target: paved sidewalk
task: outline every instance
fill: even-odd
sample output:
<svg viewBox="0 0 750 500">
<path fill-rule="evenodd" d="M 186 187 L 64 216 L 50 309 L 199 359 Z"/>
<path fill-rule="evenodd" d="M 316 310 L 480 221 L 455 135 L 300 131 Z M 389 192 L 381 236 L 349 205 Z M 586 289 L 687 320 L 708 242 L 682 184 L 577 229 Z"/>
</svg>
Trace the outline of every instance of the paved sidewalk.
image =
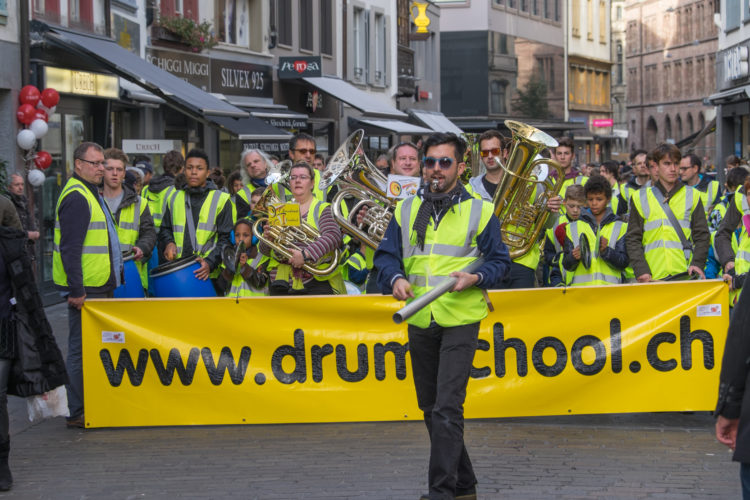
<svg viewBox="0 0 750 500">
<path fill-rule="evenodd" d="M 428 440 L 423 424 L 417 422 L 196 427 L 77 430 L 66 429 L 62 418 L 30 425 L 26 419 L 25 402 L 11 397 L 12 468 L 16 483 L 7 498 L 92 499 L 184 498 L 315 499 L 414 499 L 425 492 Z M 707 413 L 689 414 L 669 413 L 657 414 L 586 416 L 477 420 L 466 422 L 466 440 L 479 479 L 479 499 L 564 499 L 707 498 L 725 499 L 740 498 L 738 465 L 731 462 L 730 453 L 713 438 L 713 420 Z M 53 306 L 47 311 L 63 350 L 67 329 L 65 306 Z"/>
</svg>

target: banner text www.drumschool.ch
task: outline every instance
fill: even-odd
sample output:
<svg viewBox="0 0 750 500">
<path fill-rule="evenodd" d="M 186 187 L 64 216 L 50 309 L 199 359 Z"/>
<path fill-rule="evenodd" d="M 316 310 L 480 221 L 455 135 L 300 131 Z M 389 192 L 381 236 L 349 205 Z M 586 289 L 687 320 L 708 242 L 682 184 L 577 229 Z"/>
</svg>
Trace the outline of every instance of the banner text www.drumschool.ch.
<svg viewBox="0 0 750 500">
<path fill-rule="evenodd" d="M 544 336 L 531 345 L 520 338 L 506 337 L 504 325 L 498 322 L 492 326 L 492 343 L 481 338 L 477 346 L 480 351 L 493 351 L 494 366 L 474 366 L 471 376 L 475 378 L 516 376 L 526 377 L 532 367 L 536 373 L 546 377 L 555 377 L 567 370 L 574 370 L 581 375 L 590 376 L 601 372 L 609 362 L 613 374 L 622 372 L 624 364 L 630 373 L 638 373 L 643 367 L 641 361 L 633 360 L 626 364 L 623 359 L 621 325 L 619 319 L 613 318 L 609 326 L 609 352 L 604 340 L 594 335 L 584 335 L 576 339 L 569 349 L 561 339 L 551 336 Z M 324 358 L 334 356 L 336 376 L 347 382 L 359 382 L 368 378 L 372 366 L 375 379 L 381 381 L 385 379 L 389 370 L 399 380 L 404 380 L 407 374 L 406 359 L 409 344 L 394 342 L 356 345 L 356 356 L 344 345 L 313 345 L 307 350 L 304 331 L 298 328 L 293 335 L 293 345 L 282 345 L 275 349 L 271 357 L 271 372 L 275 380 L 283 384 L 308 383 L 308 372 L 313 383 L 320 383 L 332 372 L 324 370 Z M 165 358 L 158 349 L 140 349 L 134 359 L 127 347 L 120 350 L 115 363 L 109 349 L 101 349 L 99 355 L 110 386 L 117 387 L 121 385 L 126 373 L 131 386 L 141 386 L 150 360 L 161 384 L 168 387 L 174 382 L 176 375 L 182 385 L 191 385 L 201 360 L 212 385 L 220 385 L 228 379 L 234 385 L 243 384 L 250 365 L 252 351 L 249 346 L 241 347 L 238 359 L 229 347 L 223 346 L 220 351 L 217 362 L 210 347 L 191 347 L 186 360 L 177 348 L 170 349 Z M 681 316 L 679 333 L 661 332 L 650 335 L 645 350 L 645 364 L 658 372 L 669 372 L 677 369 L 690 370 L 693 366 L 693 343 L 698 342 L 704 369 L 714 369 L 714 339 L 710 332 L 701 329 L 691 330 L 689 316 Z M 257 370 L 253 378 L 255 383 L 262 386 L 266 381 L 266 374 Z M 515 373 L 509 370 L 508 359 L 515 360 Z M 673 345 L 671 355 L 666 344 Z M 350 369 L 355 358 L 356 370 Z"/>
</svg>

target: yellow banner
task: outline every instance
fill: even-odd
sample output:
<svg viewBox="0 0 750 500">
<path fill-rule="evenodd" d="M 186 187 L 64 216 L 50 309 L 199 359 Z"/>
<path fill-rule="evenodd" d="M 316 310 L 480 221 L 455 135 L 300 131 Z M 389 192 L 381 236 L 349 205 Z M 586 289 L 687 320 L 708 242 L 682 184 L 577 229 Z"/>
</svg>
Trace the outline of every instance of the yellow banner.
<svg viewBox="0 0 750 500">
<path fill-rule="evenodd" d="M 336 297 L 90 300 L 83 309 L 83 350 L 86 420 L 90 427 L 404 420 L 421 418 L 413 388 L 405 325 L 395 325 L 390 317 L 402 305 L 387 296 L 340 296 Z M 467 418 L 632 412 L 713 410 L 721 361 L 728 323 L 728 287 L 720 281 L 694 282 L 490 292 L 495 309 L 481 324 L 479 344 L 465 407 Z"/>
</svg>

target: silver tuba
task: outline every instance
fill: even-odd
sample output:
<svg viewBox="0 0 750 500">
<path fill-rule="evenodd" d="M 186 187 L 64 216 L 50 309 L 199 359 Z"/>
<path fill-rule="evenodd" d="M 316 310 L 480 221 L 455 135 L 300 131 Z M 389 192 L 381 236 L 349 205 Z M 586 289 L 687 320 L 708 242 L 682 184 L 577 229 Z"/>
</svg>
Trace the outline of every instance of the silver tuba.
<svg viewBox="0 0 750 500">
<path fill-rule="evenodd" d="M 331 203 L 333 216 L 343 231 L 373 249 L 377 248 L 384 235 L 395 208 L 395 203 L 386 197 L 387 179 L 362 152 L 361 146 L 365 131 L 359 129 L 349 136 L 334 154 L 328 165 L 321 175 L 319 187 L 324 191 L 334 184 L 339 188 Z M 346 201 L 349 197 L 357 201 L 352 208 L 346 211 Z M 357 215 L 363 208 L 367 209 L 361 221 L 357 223 Z"/>
</svg>

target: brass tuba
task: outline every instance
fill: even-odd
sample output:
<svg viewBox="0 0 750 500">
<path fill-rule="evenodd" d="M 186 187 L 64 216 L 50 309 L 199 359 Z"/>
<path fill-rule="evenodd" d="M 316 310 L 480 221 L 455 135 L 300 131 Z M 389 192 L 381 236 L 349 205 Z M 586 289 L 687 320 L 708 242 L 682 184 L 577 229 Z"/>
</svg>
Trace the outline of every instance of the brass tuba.
<svg viewBox="0 0 750 500">
<path fill-rule="evenodd" d="M 507 163 L 503 164 L 499 157 L 494 157 L 494 161 L 505 171 L 493 198 L 495 214 L 501 222 L 503 241 L 509 248 L 511 258 L 517 258 L 527 253 L 537 241 L 549 216 L 546 206 L 548 199 L 558 195 L 564 180 L 564 171 L 557 161 L 544 158 L 534 159 L 543 149 L 557 147 L 557 141 L 546 133 L 530 125 L 506 119 L 505 124 L 512 132 L 512 144 Z M 550 175 L 543 175 L 541 169 L 544 164 L 557 170 L 558 175 L 556 180 Z M 538 187 L 544 188 L 542 192 L 538 192 Z"/>
<path fill-rule="evenodd" d="M 371 162 L 361 150 L 361 144 L 364 137 L 364 131 L 360 129 L 349 136 L 342 146 L 337 149 L 327 167 L 322 173 L 319 188 L 324 191 L 334 183 L 339 189 L 331 203 L 333 216 L 343 231 L 373 249 L 377 248 L 384 235 L 396 205 L 386 197 L 387 179 Z M 344 208 L 347 198 L 353 198 L 356 202 L 346 216 Z M 364 207 L 368 208 L 361 222 L 357 223 L 357 215 Z"/>
<path fill-rule="evenodd" d="M 268 220 L 268 209 L 273 204 L 282 202 L 273 190 L 272 186 L 268 186 L 255 206 L 253 211 L 257 219 L 252 228 L 254 234 L 259 240 L 267 245 L 280 255 L 287 259 L 291 259 L 293 250 L 302 250 L 302 245 L 308 245 L 320 237 L 319 231 L 302 220 L 299 226 L 269 226 L 266 232 L 263 232 L 262 227 Z M 313 264 L 304 264 L 302 268 L 307 272 L 316 276 L 325 276 L 331 274 L 338 267 L 341 254 L 336 248 L 331 262 L 326 268 L 320 269 L 314 266 L 325 263 L 325 258 Z"/>
</svg>

